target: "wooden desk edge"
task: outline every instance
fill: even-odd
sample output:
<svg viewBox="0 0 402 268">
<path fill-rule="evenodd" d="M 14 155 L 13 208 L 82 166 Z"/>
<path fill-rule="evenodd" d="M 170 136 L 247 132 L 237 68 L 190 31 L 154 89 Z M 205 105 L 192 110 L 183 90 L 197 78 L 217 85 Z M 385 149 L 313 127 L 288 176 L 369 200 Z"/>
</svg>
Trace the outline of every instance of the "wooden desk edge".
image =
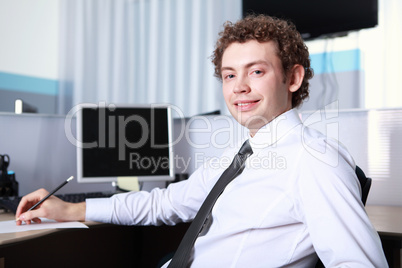
<svg viewBox="0 0 402 268">
<path fill-rule="evenodd" d="M 28 239 L 32 239 L 38 237 L 50 234 L 64 229 L 69 229 L 67 228 L 57 228 L 55 229 L 49 229 L 35 230 L 13 233 L 4 233 L 0 234 L 0 246 L 1 246 L 13 243 L 17 243 Z M 15 220 L 15 215 L 11 213 L 8 213 L 0 212 L 0 221 L 4 221 Z M 87 222 L 82 222 L 89 227 L 97 225 L 101 225 L 102 223 L 95 222 L 91 221 L 85 221 Z"/>
</svg>

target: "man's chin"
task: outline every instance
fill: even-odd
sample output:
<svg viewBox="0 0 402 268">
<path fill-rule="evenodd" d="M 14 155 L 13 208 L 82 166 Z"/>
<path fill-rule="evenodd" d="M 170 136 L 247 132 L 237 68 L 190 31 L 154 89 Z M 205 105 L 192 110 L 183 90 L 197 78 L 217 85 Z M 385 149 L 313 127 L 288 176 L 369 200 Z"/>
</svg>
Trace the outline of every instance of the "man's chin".
<svg viewBox="0 0 402 268">
<path fill-rule="evenodd" d="M 248 116 L 242 115 L 244 116 L 239 115 L 241 116 L 235 117 L 236 121 L 240 123 L 243 126 L 251 130 L 252 129 L 258 129 L 270 122 L 265 118 L 261 116 Z"/>
</svg>

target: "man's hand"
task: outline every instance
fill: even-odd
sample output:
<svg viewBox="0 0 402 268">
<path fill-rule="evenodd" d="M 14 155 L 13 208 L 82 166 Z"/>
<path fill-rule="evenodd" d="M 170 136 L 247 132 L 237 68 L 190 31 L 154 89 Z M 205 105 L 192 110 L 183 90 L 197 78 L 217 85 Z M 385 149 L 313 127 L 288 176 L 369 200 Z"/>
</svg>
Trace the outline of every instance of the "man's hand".
<svg viewBox="0 0 402 268">
<path fill-rule="evenodd" d="M 16 213 L 16 224 L 20 226 L 24 220 L 28 225 L 33 221 L 39 223 L 41 222 L 40 217 L 51 219 L 58 221 L 85 221 L 85 213 L 86 207 L 85 202 L 79 203 L 71 203 L 65 202 L 55 196 L 51 196 L 39 206 L 35 209 L 30 211 L 26 211 L 28 210 L 39 201 L 46 196 L 49 192 L 44 189 L 40 189 L 27 195 L 22 198 L 18 206 Z"/>
</svg>

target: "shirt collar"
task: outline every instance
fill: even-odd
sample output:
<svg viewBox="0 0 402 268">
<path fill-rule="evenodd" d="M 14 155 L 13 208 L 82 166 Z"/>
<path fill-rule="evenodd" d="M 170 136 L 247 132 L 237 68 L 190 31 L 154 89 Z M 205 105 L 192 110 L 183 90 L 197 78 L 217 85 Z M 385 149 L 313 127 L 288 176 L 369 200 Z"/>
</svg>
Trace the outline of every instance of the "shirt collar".
<svg viewBox="0 0 402 268">
<path fill-rule="evenodd" d="M 284 136 L 292 129 L 298 125 L 302 123 L 302 122 L 296 109 L 292 109 L 280 115 L 264 126 L 252 137 L 249 135 L 250 144 L 255 154 L 262 149 L 266 147 L 270 146 L 275 143 Z"/>
</svg>

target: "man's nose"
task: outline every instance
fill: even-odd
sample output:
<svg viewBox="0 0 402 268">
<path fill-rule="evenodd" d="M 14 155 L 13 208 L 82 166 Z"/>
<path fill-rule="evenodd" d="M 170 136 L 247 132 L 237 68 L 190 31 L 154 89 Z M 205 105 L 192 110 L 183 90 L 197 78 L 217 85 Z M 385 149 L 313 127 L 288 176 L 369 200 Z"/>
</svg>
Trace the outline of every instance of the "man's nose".
<svg viewBox="0 0 402 268">
<path fill-rule="evenodd" d="M 251 91 L 248 78 L 239 78 L 236 82 L 235 86 L 233 90 L 234 93 L 247 93 Z"/>
</svg>

